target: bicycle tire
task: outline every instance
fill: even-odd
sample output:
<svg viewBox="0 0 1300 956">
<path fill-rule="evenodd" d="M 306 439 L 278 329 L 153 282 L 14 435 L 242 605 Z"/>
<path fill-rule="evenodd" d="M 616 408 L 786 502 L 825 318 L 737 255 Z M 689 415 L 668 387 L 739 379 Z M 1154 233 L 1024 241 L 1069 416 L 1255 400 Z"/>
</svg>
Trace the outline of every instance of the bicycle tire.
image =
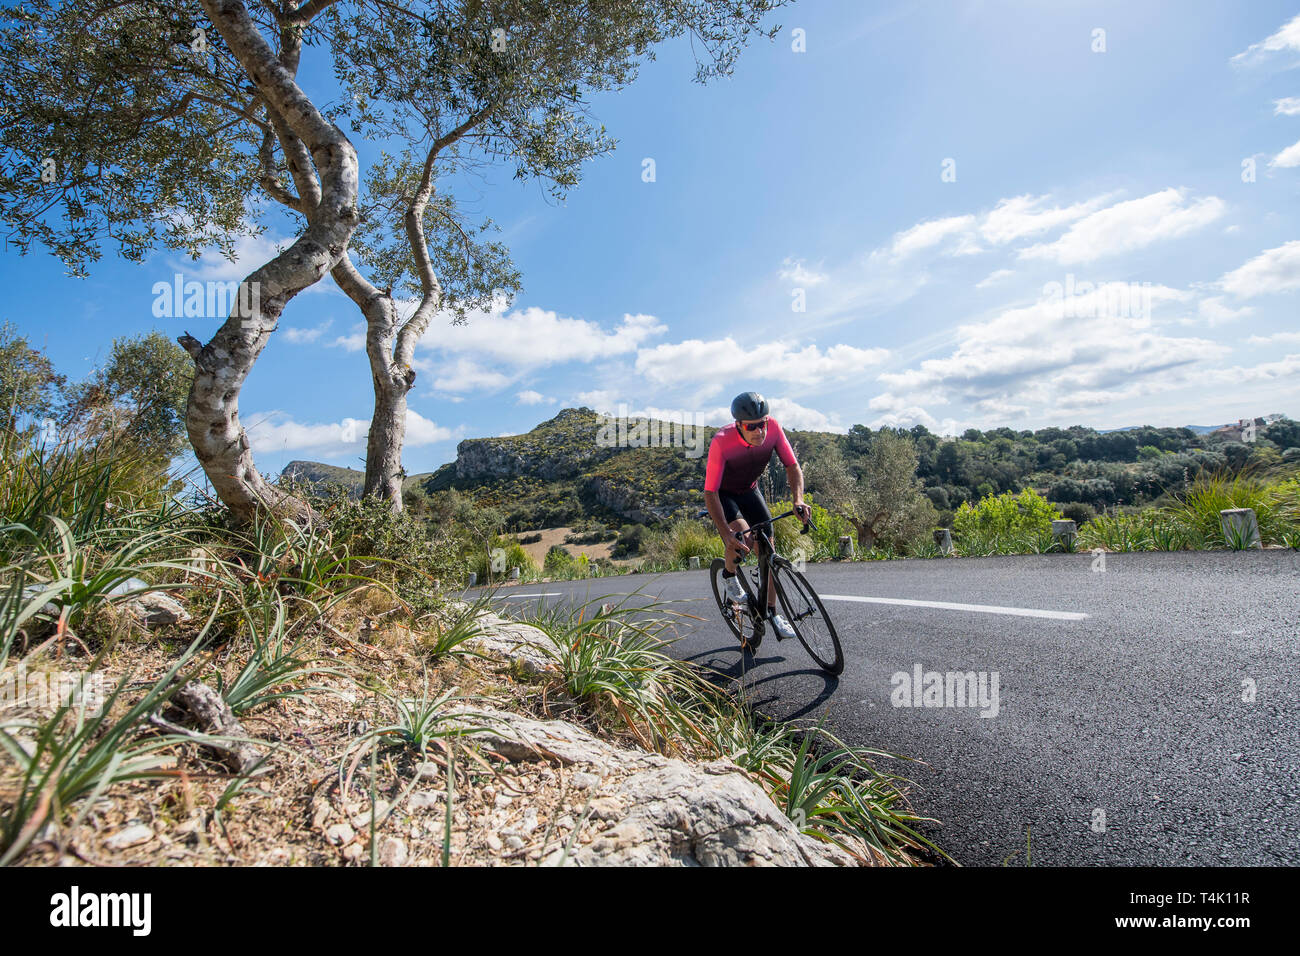
<svg viewBox="0 0 1300 956">
<path fill-rule="evenodd" d="M 833 624 L 814 588 L 802 573 L 787 564 L 779 565 L 771 583 L 775 585 L 778 599 L 787 618 L 798 638 L 815 662 L 827 673 L 837 675 L 843 671 L 844 661 L 841 645 Z M 791 586 L 788 591 L 787 580 Z"/>
<path fill-rule="evenodd" d="M 712 588 L 719 611 L 724 621 L 735 637 L 740 641 L 742 648 L 753 651 L 760 645 L 763 633 L 762 628 L 755 620 L 748 607 L 742 607 L 726 597 L 723 587 L 721 574 L 725 567 L 725 561 L 719 558 L 713 560 L 710 570 Z M 751 606 L 752 598 L 749 594 L 749 588 L 743 570 L 738 568 L 738 576 Z"/>
</svg>

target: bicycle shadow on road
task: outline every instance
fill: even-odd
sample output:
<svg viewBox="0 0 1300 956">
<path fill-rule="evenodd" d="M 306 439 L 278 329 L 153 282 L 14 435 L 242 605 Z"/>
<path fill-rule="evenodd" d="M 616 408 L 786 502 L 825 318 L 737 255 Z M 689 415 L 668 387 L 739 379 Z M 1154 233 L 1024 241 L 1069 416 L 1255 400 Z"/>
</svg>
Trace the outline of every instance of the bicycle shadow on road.
<svg viewBox="0 0 1300 956">
<path fill-rule="evenodd" d="M 751 710 L 762 710 L 764 716 L 783 721 L 794 720 L 807 715 L 828 701 L 840 685 L 840 677 L 827 674 L 819 668 L 808 667 L 772 673 L 755 680 L 749 679 L 757 668 L 789 661 L 786 657 L 776 654 L 755 657 L 736 648 L 713 648 L 683 659 L 703 668 L 706 678 L 729 692 L 741 692 Z M 807 683 L 801 678 L 813 678 L 820 681 L 821 686 L 810 700 L 799 701 L 808 694 L 796 692 L 795 688 L 803 688 Z M 754 691 L 760 686 L 783 681 L 793 685 L 787 688 L 772 685 L 763 696 L 755 696 Z M 726 666 L 719 666 L 718 659 L 729 652 L 738 654 L 734 661 Z M 792 711 L 784 715 L 769 708 L 795 706 Z"/>
</svg>

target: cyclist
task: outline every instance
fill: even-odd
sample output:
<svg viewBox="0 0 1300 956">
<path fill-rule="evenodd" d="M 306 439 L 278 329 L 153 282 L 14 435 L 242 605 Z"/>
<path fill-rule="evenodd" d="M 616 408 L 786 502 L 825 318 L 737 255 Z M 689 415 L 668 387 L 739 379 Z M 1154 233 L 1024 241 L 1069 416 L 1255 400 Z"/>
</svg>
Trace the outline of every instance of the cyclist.
<svg viewBox="0 0 1300 956">
<path fill-rule="evenodd" d="M 770 417 L 768 401 L 761 395 L 750 390 L 737 396 L 730 405 L 734 423 L 719 430 L 713 438 L 709 448 L 704 489 L 706 507 L 726 547 L 724 584 L 728 600 L 744 603 L 745 596 L 736 574 L 737 559 L 751 550 L 744 539 L 752 524 L 770 520 L 771 516 L 757 484 L 775 450 L 785 468 L 795 512 L 806 524 L 812 511 L 803 501 L 803 475 L 792 449 L 777 421 Z M 777 610 L 775 589 L 768 589 L 768 618 L 777 634 L 784 639 L 797 636 L 789 623 Z"/>
</svg>

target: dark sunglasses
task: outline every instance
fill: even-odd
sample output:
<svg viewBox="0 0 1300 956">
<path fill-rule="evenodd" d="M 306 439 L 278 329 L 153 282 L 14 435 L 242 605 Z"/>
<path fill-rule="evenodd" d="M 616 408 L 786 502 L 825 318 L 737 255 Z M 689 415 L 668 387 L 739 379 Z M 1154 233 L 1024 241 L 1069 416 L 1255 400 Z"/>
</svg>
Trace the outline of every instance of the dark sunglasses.
<svg viewBox="0 0 1300 956">
<path fill-rule="evenodd" d="M 755 423 L 739 423 L 743 429 L 750 432 L 759 431 L 767 426 L 767 420 Z"/>
</svg>

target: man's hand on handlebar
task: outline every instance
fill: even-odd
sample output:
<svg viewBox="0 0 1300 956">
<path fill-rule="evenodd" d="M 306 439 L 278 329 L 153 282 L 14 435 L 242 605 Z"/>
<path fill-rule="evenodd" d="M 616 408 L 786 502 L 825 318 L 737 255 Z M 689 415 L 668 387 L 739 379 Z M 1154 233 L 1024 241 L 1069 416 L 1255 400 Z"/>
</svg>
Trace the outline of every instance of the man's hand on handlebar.
<svg viewBox="0 0 1300 956">
<path fill-rule="evenodd" d="M 794 504 L 793 509 L 800 521 L 804 524 L 805 528 L 811 523 L 812 517 L 811 507 L 802 502 Z"/>
<path fill-rule="evenodd" d="M 748 554 L 751 550 L 750 546 L 746 543 L 745 538 L 748 532 L 731 531 L 729 528 L 728 534 L 724 536 L 724 541 L 733 561 L 738 560 Z"/>
</svg>

